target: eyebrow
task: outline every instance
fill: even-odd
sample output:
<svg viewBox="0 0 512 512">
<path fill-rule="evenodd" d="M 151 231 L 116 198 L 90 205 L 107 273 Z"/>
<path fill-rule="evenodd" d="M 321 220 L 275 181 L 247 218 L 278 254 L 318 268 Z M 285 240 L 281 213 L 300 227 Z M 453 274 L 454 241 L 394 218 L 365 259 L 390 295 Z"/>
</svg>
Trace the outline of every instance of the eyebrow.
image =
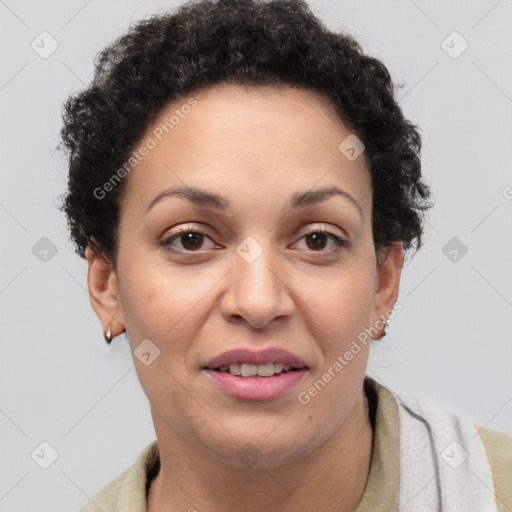
<svg viewBox="0 0 512 512">
<path fill-rule="evenodd" d="M 221 195 L 190 186 L 183 186 L 183 187 L 167 189 L 161 192 L 150 202 L 146 208 L 146 213 L 157 203 L 165 198 L 176 197 L 184 198 L 196 205 L 208 207 L 223 211 L 228 210 L 231 206 L 231 202 Z M 326 200 L 333 196 L 337 196 L 345 198 L 352 202 L 356 207 L 362 220 L 363 217 L 361 206 L 351 195 L 335 186 L 332 186 L 327 188 L 303 191 L 299 191 L 293 194 L 290 200 L 290 209 L 298 209 L 317 204 Z"/>
</svg>

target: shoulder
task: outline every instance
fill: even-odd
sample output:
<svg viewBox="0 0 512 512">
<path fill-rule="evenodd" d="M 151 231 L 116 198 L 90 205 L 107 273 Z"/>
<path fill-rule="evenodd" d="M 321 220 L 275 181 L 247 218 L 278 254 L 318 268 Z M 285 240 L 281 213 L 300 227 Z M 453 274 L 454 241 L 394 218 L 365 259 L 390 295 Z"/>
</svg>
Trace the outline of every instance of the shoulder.
<svg viewBox="0 0 512 512">
<path fill-rule="evenodd" d="M 158 441 L 153 441 L 137 456 L 132 465 L 121 474 L 106 485 L 92 497 L 88 503 L 79 512 L 98 512 L 99 509 L 103 512 L 116 512 L 120 510 L 124 512 L 146 512 L 146 487 L 148 475 L 159 461 Z"/>
<path fill-rule="evenodd" d="M 407 395 L 398 394 L 377 383 L 371 383 L 373 388 L 378 391 L 379 405 L 383 405 L 387 416 L 393 420 L 392 431 L 398 430 L 402 421 L 396 411 L 395 400 L 397 401 L 399 413 L 403 412 L 403 401 L 405 397 L 405 404 L 412 407 L 412 413 L 418 412 L 420 417 L 426 412 L 430 424 L 435 423 L 436 427 L 445 432 L 450 432 L 450 428 L 460 433 L 462 427 L 472 424 L 478 433 L 483 445 L 492 474 L 495 490 L 496 503 L 500 512 L 512 512 L 512 435 L 483 427 L 472 422 L 468 419 L 449 412 L 427 401 Z M 403 418 L 408 418 L 404 413 Z"/>
<path fill-rule="evenodd" d="M 512 435 L 486 428 L 475 424 L 485 448 L 493 473 L 498 507 L 500 512 L 508 511 L 512 510 Z"/>
<path fill-rule="evenodd" d="M 103 487 L 103 488 L 94 495 L 80 511 L 81 512 L 97 512 L 99 509 L 103 512 L 114 512 L 117 508 L 117 504 L 120 490 L 131 469 L 131 467 L 122 472 L 123 473 Z"/>
</svg>

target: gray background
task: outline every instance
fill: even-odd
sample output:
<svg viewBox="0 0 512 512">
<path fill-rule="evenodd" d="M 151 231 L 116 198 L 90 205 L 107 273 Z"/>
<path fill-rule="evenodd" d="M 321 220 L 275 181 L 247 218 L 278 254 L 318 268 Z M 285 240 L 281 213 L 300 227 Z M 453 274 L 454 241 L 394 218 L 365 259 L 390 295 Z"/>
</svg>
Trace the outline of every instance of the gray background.
<svg viewBox="0 0 512 512">
<path fill-rule="evenodd" d="M 0 80 L 1 130 L 1 161 L 0 218 L 3 246 L 0 270 L 1 345 L 0 399 L 0 511 L 55 512 L 78 510 L 99 489 L 122 472 L 155 436 L 147 400 L 139 385 L 125 336 L 118 337 L 109 348 L 103 341 L 101 327 L 91 308 L 86 289 L 86 262 L 75 255 L 66 233 L 63 215 L 56 208 L 66 180 L 65 160 L 55 151 L 60 127 L 60 108 L 66 96 L 90 80 L 94 54 L 133 21 L 178 2 L 121 0 L 22 1 L 0 0 L 1 63 Z M 313 11 L 331 27 L 353 33 L 368 52 L 384 61 L 396 82 L 405 82 L 398 96 L 406 116 L 420 126 L 424 142 L 423 167 L 426 180 L 433 188 L 435 207 L 430 213 L 424 248 L 404 267 L 399 300 L 404 309 L 392 322 L 387 337 L 373 346 L 368 374 L 395 391 L 414 395 L 494 429 L 512 433 L 512 273 L 509 267 L 512 259 L 512 66 L 512 1 L 340 1 L 310 1 Z M 56 450 L 59 458 L 47 469 L 42 469 L 30 455 L 44 440 Z M 45 30 L 58 42 L 58 50 L 44 59 L 30 45 Z M 441 43 L 455 30 L 470 44 L 458 58 L 451 58 Z M 47 237 L 58 251 L 44 262 L 38 258 L 41 238 Z M 466 245 L 467 253 L 454 259 L 448 252 Z M 461 41 L 450 37 L 447 42 L 455 52 L 461 48 Z"/>
</svg>

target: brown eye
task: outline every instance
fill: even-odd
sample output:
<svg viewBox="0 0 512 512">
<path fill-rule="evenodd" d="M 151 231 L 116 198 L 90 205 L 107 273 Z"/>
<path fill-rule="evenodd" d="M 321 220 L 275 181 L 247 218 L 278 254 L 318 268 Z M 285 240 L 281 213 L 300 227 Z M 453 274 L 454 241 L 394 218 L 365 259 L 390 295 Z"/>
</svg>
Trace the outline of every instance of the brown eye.
<svg viewBox="0 0 512 512">
<path fill-rule="evenodd" d="M 201 232 L 190 230 L 181 230 L 181 231 L 172 235 L 160 243 L 164 246 L 169 246 L 171 249 L 183 252 L 192 252 L 200 250 L 203 247 L 205 239 L 210 239 L 208 236 Z M 181 246 L 176 247 L 173 243 L 179 241 Z"/>
<path fill-rule="evenodd" d="M 317 229 L 304 235 L 301 240 L 305 238 L 307 249 L 317 252 L 333 252 L 341 248 L 349 246 L 347 241 L 328 231 L 321 229 Z M 334 242 L 335 247 L 331 249 L 328 246 L 330 240 Z"/>
<path fill-rule="evenodd" d="M 327 242 L 328 237 L 327 237 L 326 233 L 318 232 L 317 232 L 306 235 L 306 239 L 311 241 L 311 244 L 307 244 L 310 249 L 316 250 L 320 250 L 324 248 Z"/>
<path fill-rule="evenodd" d="M 181 234 L 179 238 L 181 241 L 184 248 L 188 250 L 195 250 L 199 249 L 202 244 L 203 240 L 203 234 L 194 232 L 190 232 L 185 234 Z"/>
</svg>

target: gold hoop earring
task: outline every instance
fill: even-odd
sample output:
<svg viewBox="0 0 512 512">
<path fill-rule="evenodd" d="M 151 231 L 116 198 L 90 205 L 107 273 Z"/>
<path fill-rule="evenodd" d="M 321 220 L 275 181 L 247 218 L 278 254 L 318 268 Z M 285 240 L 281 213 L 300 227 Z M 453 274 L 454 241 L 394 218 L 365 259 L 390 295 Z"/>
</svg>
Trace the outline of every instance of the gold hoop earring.
<svg viewBox="0 0 512 512">
<path fill-rule="evenodd" d="M 386 331 L 386 327 L 390 326 L 389 325 L 389 322 L 387 320 L 383 320 L 384 327 L 380 338 L 381 338 L 387 335 Z"/>
<path fill-rule="evenodd" d="M 113 338 L 113 335 L 110 329 L 110 325 L 107 330 L 104 334 L 104 338 L 108 345 L 109 344 L 110 344 Z"/>
</svg>

